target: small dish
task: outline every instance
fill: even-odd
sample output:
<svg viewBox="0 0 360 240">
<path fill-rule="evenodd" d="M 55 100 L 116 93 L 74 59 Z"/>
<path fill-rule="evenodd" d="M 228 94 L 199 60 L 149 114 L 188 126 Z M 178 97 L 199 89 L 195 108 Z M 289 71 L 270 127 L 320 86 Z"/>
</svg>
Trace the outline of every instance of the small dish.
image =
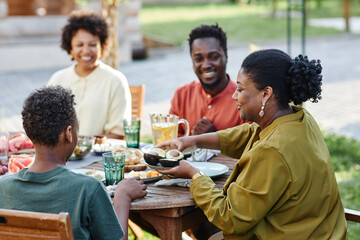
<svg viewBox="0 0 360 240">
<path fill-rule="evenodd" d="M 97 155 L 101 156 L 102 154 L 107 152 L 111 152 L 113 149 L 112 145 L 109 143 L 105 143 L 101 144 L 97 143 L 92 146 L 92 148 L 93 152 Z"/>
</svg>

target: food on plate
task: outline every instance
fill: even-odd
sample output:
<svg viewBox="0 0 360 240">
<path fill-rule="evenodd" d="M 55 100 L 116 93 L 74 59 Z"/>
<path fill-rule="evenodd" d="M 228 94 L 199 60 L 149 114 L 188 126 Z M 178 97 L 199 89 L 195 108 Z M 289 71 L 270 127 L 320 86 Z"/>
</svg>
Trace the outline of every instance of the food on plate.
<svg viewBox="0 0 360 240">
<path fill-rule="evenodd" d="M 160 159 L 159 161 L 162 166 L 165 167 L 174 167 L 178 165 L 180 160 L 176 159 Z"/>
<path fill-rule="evenodd" d="M 136 149 L 135 149 L 130 148 L 125 150 L 125 165 L 135 165 L 141 162 L 142 157 L 143 159 L 143 154 L 140 150 Z"/>
<path fill-rule="evenodd" d="M 86 155 L 89 153 L 92 148 L 92 146 L 93 138 L 88 136 L 79 136 L 78 139 L 77 145 L 74 150 L 73 154 L 71 157 L 71 159 L 75 159 L 76 160 L 81 159 Z"/>
<path fill-rule="evenodd" d="M 178 165 L 180 160 L 181 160 L 184 158 L 184 154 L 181 152 L 175 149 L 170 149 L 166 151 L 166 153 L 165 158 L 159 160 L 160 164 L 165 167 L 173 167 Z"/>
<path fill-rule="evenodd" d="M 92 176 L 96 178 L 101 179 L 103 178 L 103 175 L 99 173 L 98 174 L 96 169 L 91 169 L 93 170 L 90 170 L 84 173 L 87 175 Z"/>
<path fill-rule="evenodd" d="M 109 143 L 105 143 L 103 144 L 94 144 L 93 149 L 96 152 L 107 152 L 112 151 L 113 148 L 112 147 Z"/>
<path fill-rule="evenodd" d="M 162 166 L 167 167 L 173 167 L 179 164 L 179 161 L 183 159 L 184 158 L 184 154 L 182 152 L 175 149 L 170 149 L 165 152 L 164 150 L 158 148 L 154 148 L 152 149 L 146 153 L 144 153 L 144 158 L 146 162 L 150 165 L 156 166 L 159 162 Z"/>
<path fill-rule="evenodd" d="M 125 173 L 132 171 L 142 171 L 147 169 L 147 165 L 146 164 L 138 163 L 140 164 L 132 165 L 125 165 L 124 170 Z"/>
<path fill-rule="evenodd" d="M 100 144 L 98 145 L 105 144 L 106 144 L 106 138 L 107 140 L 106 136 L 102 135 L 94 135 L 95 141 L 94 139 L 94 144 Z"/>
<path fill-rule="evenodd" d="M 132 171 L 127 174 L 126 174 L 125 178 L 129 178 L 138 176 L 139 177 L 141 178 L 139 179 L 143 179 L 150 178 L 159 177 L 159 172 L 155 171 Z"/>
<path fill-rule="evenodd" d="M 1 159 L 0 161 L 0 176 L 6 174 L 8 171 L 8 167 L 6 163 L 4 163 Z"/>
<path fill-rule="evenodd" d="M 76 146 L 74 150 L 74 154 L 81 156 L 85 156 L 88 148 L 87 146 Z"/>
<path fill-rule="evenodd" d="M 97 178 L 98 179 L 103 180 L 104 178 L 104 172 L 100 171 L 95 170 L 97 169 L 86 170 L 88 169 L 73 169 L 72 171 L 76 173 L 85 175 Z"/>
<path fill-rule="evenodd" d="M 15 135 L 10 137 L 9 140 L 9 146 L 8 148 L 10 153 L 16 153 L 21 150 L 26 149 L 34 149 L 34 146 L 30 139 L 23 133 L 19 133 Z"/>
<path fill-rule="evenodd" d="M 123 152 L 125 155 L 125 164 L 124 171 L 125 173 L 129 172 L 133 170 L 136 171 L 140 171 L 144 170 L 148 167 L 147 166 L 143 161 L 143 154 L 139 149 L 131 148 L 126 148 L 125 146 L 121 145 L 114 145 L 110 147 L 110 151 L 119 152 Z M 96 151 L 99 149 L 95 148 L 93 149 Z M 95 147 L 96 143 L 94 146 Z"/>
<path fill-rule="evenodd" d="M 159 172 L 155 171 L 149 171 L 148 170 L 147 175 L 149 178 L 158 177 L 159 176 Z"/>
<path fill-rule="evenodd" d="M 90 170 L 84 173 L 87 175 L 94 175 L 96 173 L 96 169 L 91 169 L 93 170 Z"/>
<path fill-rule="evenodd" d="M 160 159 L 164 158 L 166 154 L 164 150 L 159 148 L 153 148 L 148 151 L 149 152 L 144 153 L 144 158 L 146 162 L 150 165 L 156 165 L 158 164 Z"/>
<path fill-rule="evenodd" d="M 12 155 L 9 160 L 8 167 L 10 173 L 15 173 L 19 171 L 24 168 L 30 168 L 34 161 L 34 157 L 30 155 L 26 154 L 21 154 L 23 155 Z"/>
<path fill-rule="evenodd" d="M 121 145 L 114 145 L 113 147 L 113 151 L 118 152 L 125 152 L 125 151 L 127 148 L 125 146 Z"/>
<path fill-rule="evenodd" d="M 164 156 L 168 159 L 176 160 L 180 160 L 184 158 L 184 154 L 178 150 L 174 149 L 170 149 L 166 151 L 166 156 Z"/>
<path fill-rule="evenodd" d="M 133 170 L 136 171 L 141 171 L 146 169 L 147 167 L 147 166 L 143 161 L 143 154 L 139 149 L 129 148 L 124 151 L 125 155 L 125 163 L 124 172 L 129 172 Z"/>
<path fill-rule="evenodd" d="M 95 174 L 94 177 L 98 179 L 102 179 L 104 177 L 99 173 Z"/>
</svg>

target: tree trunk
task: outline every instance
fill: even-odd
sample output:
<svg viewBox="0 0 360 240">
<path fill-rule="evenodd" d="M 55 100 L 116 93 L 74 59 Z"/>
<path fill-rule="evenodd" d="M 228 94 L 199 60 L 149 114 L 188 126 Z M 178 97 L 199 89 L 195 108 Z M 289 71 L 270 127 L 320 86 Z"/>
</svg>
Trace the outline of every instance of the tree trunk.
<svg viewBox="0 0 360 240">
<path fill-rule="evenodd" d="M 119 51 L 118 40 L 118 12 L 119 0 L 102 0 L 102 14 L 103 16 L 106 20 L 108 24 L 109 28 L 109 50 L 108 55 L 104 57 L 104 62 L 109 65 L 115 69 L 118 69 L 119 65 L 118 55 Z"/>
</svg>

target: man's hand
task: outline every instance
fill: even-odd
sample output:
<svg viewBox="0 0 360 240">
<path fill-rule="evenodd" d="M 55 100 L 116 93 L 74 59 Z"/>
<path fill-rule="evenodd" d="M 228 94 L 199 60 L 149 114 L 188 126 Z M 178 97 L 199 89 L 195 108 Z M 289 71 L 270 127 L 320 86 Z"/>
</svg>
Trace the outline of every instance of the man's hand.
<svg viewBox="0 0 360 240">
<path fill-rule="evenodd" d="M 135 199 L 140 198 L 145 196 L 147 192 L 146 191 L 147 186 L 141 181 L 139 177 L 136 177 L 132 178 L 126 178 L 121 181 L 120 182 L 117 186 L 115 192 L 115 196 L 114 198 L 120 197 L 121 198 L 127 198 L 131 201 Z"/>
<path fill-rule="evenodd" d="M 205 117 L 199 120 L 198 121 L 194 127 L 191 132 L 193 136 L 194 135 L 197 135 L 210 132 L 215 132 L 216 130 L 211 121 L 207 119 Z"/>
</svg>

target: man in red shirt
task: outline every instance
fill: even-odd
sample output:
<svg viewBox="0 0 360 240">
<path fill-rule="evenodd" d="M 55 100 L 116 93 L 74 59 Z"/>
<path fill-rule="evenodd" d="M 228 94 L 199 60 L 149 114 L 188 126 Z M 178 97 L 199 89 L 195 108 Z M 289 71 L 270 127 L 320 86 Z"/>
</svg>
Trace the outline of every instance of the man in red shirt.
<svg viewBox="0 0 360 240">
<path fill-rule="evenodd" d="M 199 79 L 179 87 L 175 92 L 174 96 L 171 102 L 170 114 L 173 114 L 185 119 L 189 122 L 191 134 L 196 135 L 208 132 L 212 132 L 236 126 L 245 122 L 241 119 L 237 110 L 236 102 L 231 98 L 237 87 L 236 83 L 226 74 L 227 52 L 227 40 L 226 35 L 218 25 L 202 25 L 190 31 L 189 40 L 190 52 L 195 73 Z M 179 125 L 179 136 L 183 136 L 185 131 L 182 125 Z"/>
</svg>

